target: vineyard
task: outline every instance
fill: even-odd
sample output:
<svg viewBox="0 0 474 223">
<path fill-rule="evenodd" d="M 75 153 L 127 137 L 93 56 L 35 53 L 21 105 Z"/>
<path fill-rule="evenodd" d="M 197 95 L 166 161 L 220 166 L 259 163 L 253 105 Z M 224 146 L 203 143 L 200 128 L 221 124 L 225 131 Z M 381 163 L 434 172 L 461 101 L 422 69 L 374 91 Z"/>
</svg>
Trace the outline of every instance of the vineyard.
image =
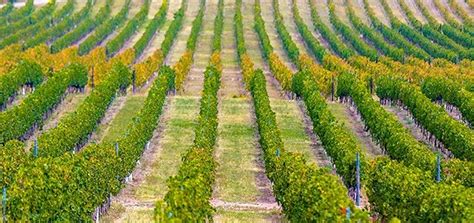
<svg viewBox="0 0 474 223">
<path fill-rule="evenodd" d="M 10 0 L 0 2 L 0 198 L 1 222 L 474 222 L 474 1 L 470 0 L 35 0 Z"/>
</svg>

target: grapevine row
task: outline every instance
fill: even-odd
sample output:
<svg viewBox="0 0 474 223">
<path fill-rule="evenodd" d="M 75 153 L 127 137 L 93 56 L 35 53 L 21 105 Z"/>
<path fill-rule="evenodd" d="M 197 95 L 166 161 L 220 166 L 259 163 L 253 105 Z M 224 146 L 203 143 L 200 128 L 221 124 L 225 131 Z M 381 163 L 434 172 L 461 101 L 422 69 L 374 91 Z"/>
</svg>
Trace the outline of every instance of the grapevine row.
<svg viewBox="0 0 474 223">
<path fill-rule="evenodd" d="M 109 16 L 111 12 L 110 6 L 111 5 L 107 4 L 102 7 L 94 18 L 92 17 L 91 12 L 92 12 L 91 8 L 88 8 L 86 18 L 80 23 L 78 25 L 75 29 L 63 36 L 56 40 L 52 43 L 50 48 L 52 53 L 56 53 L 67 47 L 73 43 L 79 40 L 93 30 L 97 26 L 103 23 Z M 87 7 L 91 7 L 93 6 L 88 4 Z M 106 3 L 110 3 L 110 1 L 106 1 Z"/>
<path fill-rule="evenodd" d="M 76 155 L 68 153 L 56 158 L 46 157 L 37 158 L 20 169 L 16 175 L 8 190 L 9 198 L 7 205 L 7 219 L 14 221 L 90 221 L 92 213 L 97 210 L 102 211 L 102 204 L 110 199 L 110 195 L 118 193 L 124 180 L 134 168 L 151 138 L 163 108 L 167 92 L 172 89 L 174 83 L 172 70 L 166 67 L 162 67 L 158 76 L 150 90 L 143 107 L 127 128 L 127 133 L 120 138 L 115 145 L 107 143 L 89 145 Z M 40 189 L 41 185 L 46 185 L 47 187 Z"/>
<path fill-rule="evenodd" d="M 265 87 L 265 79 L 261 70 L 257 70 L 253 75 L 250 82 L 250 87 L 256 110 L 257 120 L 259 131 L 261 138 L 260 142 L 265 153 L 265 162 L 268 175 L 274 186 L 274 193 L 278 201 L 283 207 L 286 216 L 293 221 L 313 221 L 328 218 L 335 220 L 339 219 L 343 216 L 338 215 L 337 208 L 348 207 L 354 207 L 347 195 L 347 190 L 339 181 L 337 177 L 313 165 L 307 164 L 305 160 L 299 155 L 286 153 L 279 133 L 274 114 L 270 107 L 268 96 Z M 270 55 L 273 55 L 272 49 L 262 21 L 259 1 L 256 1 L 255 8 L 255 28 L 260 37 L 260 41 L 263 51 L 268 51 Z M 291 82 L 288 89 L 292 89 L 296 93 L 318 96 L 323 100 L 319 93 L 314 93 L 302 85 L 306 76 L 299 73 L 294 76 L 290 73 L 286 80 Z M 339 161 L 348 162 L 337 169 L 345 173 L 351 172 L 351 176 L 355 170 L 355 161 L 356 151 L 350 154 L 353 159 L 349 160 L 337 160 L 337 166 Z M 340 155 L 342 153 L 346 154 L 347 150 L 359 149 L 354 142 L 353 146 L 340 147 L 344 143 L 338 144 L 333 144 L 335 142 L 327 140 L 332 144 L 326 146 L 334 145 Z M 291 176 L 300 176 L 303 175 L 311 175 L 306 178 L 313 180 L 305 182 L 296 179 Z M 281 70 L 274 69 L 272 72 L 282 84 L 284 79 L 279 78 Z M 309 109 L 310 116 L 316 115 L 314 108 L 319 108 L 312 105 Z M 355 141 L 347 134 L 341 134 L 341 139 Z M 318 196 L 326 196 L 325 203 L 319 203 Z M 339 133 L 340 128 L 332 125 L 328 130 L 332 129 Z M 345 179 L 349 184 L 353 184 L 354 177 Z M 307 210 L 308 207 L 318 206 L 320 210 Z M 283 66 L 279 69 L 289 70 L 283 63 L 279 62 Z M 306 202 L 301 203 L 301 197 L 307 198 Z M 324 131 L 329 135 L 333 136 L 333 132 Z M 273 12 L 278 13 L 278 7 L 275 7 Z M 298 192 L 305 193 L 305 195 L 297 195 Z M 312 96 L 309 100 L 314 103 Z M 296 193 L 290 192 L 297 189 Z M 284 25 L 280 28 L 285 29 Z M 321 188 L 315 191 L 315 188 Z"/>
<path fill-rule="evenodd" d="M 387 26 L 380 21 L 375 14 L 368 1 L 369 0 L 364 0 L 364 6 L 371 21 L 372 26 L 374 26 L 384 37 L 386 39 L 395 45 L 399 48 L 404 49 L 406 53 L 410 55 L 424 60 L 430 60 L 430 55 L 423 50 L 414 45 L 408 41 L 398 32 Z M 392 15 L 391 12 L 389 12 L 389 15 Z"/>
<path fill-rule="evenodd" d="M 360 39 L 358 35 L 352 31 L 352 29 L 337 18 L 337 16 L 334 11 L 335 10 L 335 6 L 331 0 L 328 1 L 329 11 L 329 15 L 331 23 L 333 24 L 336 29 L 360 54 L 365 56 L 371 59 L 371 60 L 375 60 L 378 58 L 377 51 Z"/>
<path fill-rule="evenodd" d="M 124 4 L 119 13 L 112 18 L 110 18 L 105 21 L 95 29 L 94 33 L 85 39 L 79 46 L 79 54 L 84 55 L 91 51 L 95 47 L 101 43 L 107 36 L 115 30 L 126 21 L 128 13 L 131 0 L 127 0 Z"/>
<path fill-rule="evenodd" d="M 400 61 L 404 61 L 404 51 L 401 49 L 391 45 L 385 41 L 385 39 L 380 34 L 375 31 L 370 27 L 365 25 L 360 18 L 358 18 L 354 11 L 353 7 L 349 0 L 344 1 L 347 5 L 347 10 L 349 18 L 354 27 L 365 37 L 369 39 L 375 46 L 378 49 L 382 52 L 387 56 L 395 60 Z"/>
<path fill-rule="evenodd" d="M 34 12 L 33 12 L 31 16 L 27 16 L 16 22 L 0 27 L 0 39 L 3 38 L 13 35 L 22 30 L 30 26 L 35 24 L 44 19 L 48 18 L 56 8 L 57 6 L 55 2 L 56 1 L 52 1 L 47 4 Z M 67 7 L 67 5 L 64 6 Z"/>
<path fill-rule="evenodd" d="M 76 151 L 88 140 L 88 136 L 95 130 L 102 117 L 104 116 L 107 109 L 116 96 L 118 91 L 124 91 L 129 84 L 131 77 L 131 73 L 125 65 L 119 63 L 114 65 L 103 82 L 95 87 L 91 93 L 78 107 L 75 112 L 68 115 L 61 119 L 56 127 L 45 132 L 37 139 L 38 152 L 38 156 L 51 157 L 57 157 L 68 151 Z"/>
<path fill-rule="evenodd" d="M 380 80 L 377 86 L 377 94 L 381 99 L 400 100 L 411 111 L 416 120 L 446 146 L 457 157 L 462 159 L 471 161 L 474 160 L 474 134 L 470 129 L 452 118 L 444 111 L 444 109 L 434 104 L 415 87 L 396 78 L 390 78 L 388 77 Z"/>
<path fill-rule="evenodd" d="M 0 76 L 0 107 L 5 107 L 10 99 L 15 95 L 18 90 L 20 86 L 28 85 L 34 87 L 42 83 L 43 79 L 43 74 L 39 65 L 35 63 L 28 61 L 23 61 L 16 65 L 14 69 L 8 73 Z"/>
<path fill-rule="evenodd" d="M 338 36 L 331 31 L 322 20 L 318 14 L 316 8 L 313 1 L 312 0 L 308 0 L 309 6 L 310 4 L 311 16 L 314 25 L 317 30 L 324 38 L 329 44 L 334 51 L 340 56 L 343 58 L 348 58 L 354 55 L 355 55 L 355 53 L 352 49 L 348 47 L 340 40 Z"/>
<path fill-rule="evenodd" d="M 90 8 L 87 4 L 86 7 L 77 13 L 71 16 L 72 17 L 67 17 L 63 20 L 58 23 L 53 27 L 44 30 L 40 32 L 33 38 L 29 39 L 23 43 L 23 48 L 25 49 L 33 47 L 48 41 L 54 41 L 55 39 L 60 37 L 72 29 L 88 16 Z M 64 14 L 60 13 L 66 17 L 70 12 Z M 106 6 L 110 5 L 107 1 Z M 57 16 L 53 16 L 53 18 L 57 18 Z M 110 9 L 105 8 L 109 11 Z M 104 13 L 104 11 L 101 12 Z"/>
<path fill-rule="evenodd" d="M 147 18 L 148 13 L 150 6 L 150 0 L 145 0 L 145 2 L 140 9 L 140 11 L 130 20 L 129 20 L 125 26 L 116 37 L 109 41 L 106 45 L 106 52 L 109 57 L 113 56 L 116 52 L 120 50 L 125 42 L 138 30 L 145 21 Z"/>
<path fill-rule="evenodd" d="M 59 103 L 68 87 L 74 87 L 81 88 L 85 85 L 87 78 L 87 73 L 83 66 L 72 64 L 55 74 L 37 88 L 34 92 L 24 99 L 22 103 L 0 114 L 0 125 L 2 129 L 0 133 L 0 143 L 4 144 L 6 141 L 20 138 L 26 134 L 36 125 L 40 124 L 44 116 L 47 112 L 51 111 L 54 106 Z"/>
<path fill-rule="evenodd" d="M 177 175 L 168 179 L 168 191 L 163 201 L 158 201 L 155 210 L 155 216 L 158 221 L 203 221 L 211 219 L 213 214 L 214 210 L 209 202 L 212 196 L 213 187 L 215 180 L 215 171 L 216 163 L 213 157 L 214 147 L 217 137 L 218 115 L 218 97 L 217 93 L 220 87 L 220 79 L 222 74 L 222 70 L 220 58 L 224 3 L 223 0 L 219 0 L 218 5 L 217 14 L 214 21 L 214 37 L 212 42 L 213 52 L 208 65 L 204 73 L 204 86 L 200 103 L 200 111 L 198 120 L 198 124 L 195 130 L 195 137 L 193 147 L 187 150 L 182 157 L 183 162 L 179 168 Z M 201 9 L 204 10 L 203 4 Z"/>
<path fill-rule="evenodd" d="M 168 0 L 163 0 L 161 6 L 159 10 L 154 16 L 154 17 L 150 22 L 146 28 L 141 38 L 137 41 L 133 47 L 135 51 L 136 55 L 136 57 L 139 57 L 147 46 L 157 30 L 160 27 L 165 23 L 166 19 L 167 12 L 169 7 L 169 3 Z"/>
</svg>

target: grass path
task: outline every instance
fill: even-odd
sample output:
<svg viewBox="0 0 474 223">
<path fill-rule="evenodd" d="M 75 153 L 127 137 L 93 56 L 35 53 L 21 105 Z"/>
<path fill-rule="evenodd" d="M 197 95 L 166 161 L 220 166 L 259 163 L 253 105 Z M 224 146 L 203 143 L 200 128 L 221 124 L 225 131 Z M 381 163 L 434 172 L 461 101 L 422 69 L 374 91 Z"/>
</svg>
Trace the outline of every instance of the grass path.
<svg viewBox="0 0 474 223">
<path fill-rule="evenodd" d="M 196 96 L 200 96 L 203 89 L 204 77 L 204 72 L 209 60 L 212 53 L 212 40 L 214 36 L 214 23 L 215 17 L 217 13 L 217 2 L 211 1 L 206 1 L 206 9 L 204 13 L 203 21 L 202 26 L 196 45 L 196 49 L 194 55 L 194 62 L 187 77 L 181 92 L 179 92 L 183 95 Z M 192 4 L 189 6 L 196 6 L 200 4 Z"/>
<path fill-rule="evenodd" d="M 345 126 L 348 131 L 353 135 L 356 140 L 357 144 L 362 148 L 369 157 L 374 157 L 383 155 L 381 148 L 373 141 L 371 136 L 369 132 L 364 131 L 364 125 L 360 117 L 358 117 L 356 113 L 357 113 L 355 108 L 352 108 L 347 104 L 336 102 L 328 102 L 328 108 L 338 121 L 342 122 Z"/>
<path fill-rule="evenodd" d="M 132 174 L 133 178 L 120 193 L 118 196 L 114 197 L 111 209 L 106 218 L 106 222 L 151 222 L 153 217 L 154 202 L 158 199 L 162 199 L 167 191 L 166 180 L 171 176 L 176 174 L 181 163 L 181 157 L 183 152 L 193 144 L 195 126 L 197 122 L 196 118 L 199 112 L 199 93 L 195 95 L 169 95 L 162 115 L 160 119 L 158 128 L 155 131 L 153 137 L 140 162 Z M 193 19 L 196 15 L 198 10 L 192 7 L 188 7 L 183 25 L 183 29 L 179 32 L 178 37 L 171 49 L 167 59 L 167 63 L 172 63 L 178 60 L 184 50 Z M 212 41 L 208 38 L 200 38 L 197 45 L 202 45 L 202 42 L 207 42 L 209 46 Z M 192 5 L 198 5 L 198 0 L 192 0 L 187 4 Z M 212 23 L 206 19 L 211 16 L 205 16 L 203 24 Z M 169 5 L 176 5 L 179 9 L 179 4 L 172 3 Z M 196 80 L 187 80 L 187 82 L 192 81 Z"/>
<path fill-rule="evenodd" d="M 238 63 L 233 25 L 233 16 L 235 12 L 235 5 L 233 1 L 225 1 L 223 38 L 223 48 L 221 53 L 223 65 L 223 75 L 221 79 L 221 87 L 219 91 L 219 111 L 218 116 L 219 120 L 217 145 L 215 151 L 215 158 L 218 163 L 213 198 L 211 202 L 218 210 L 213 219 L 217 222 L 230 222 L 241 221 L 264 222 L 269 218 L 278 218 L 278 207 L 272 194 L 269 180 L 265 177 L 265 173 L 262 167 L 261 151 L 259 147 L 253 106 L 250 95 L 246 93 Z"/>
</svg>

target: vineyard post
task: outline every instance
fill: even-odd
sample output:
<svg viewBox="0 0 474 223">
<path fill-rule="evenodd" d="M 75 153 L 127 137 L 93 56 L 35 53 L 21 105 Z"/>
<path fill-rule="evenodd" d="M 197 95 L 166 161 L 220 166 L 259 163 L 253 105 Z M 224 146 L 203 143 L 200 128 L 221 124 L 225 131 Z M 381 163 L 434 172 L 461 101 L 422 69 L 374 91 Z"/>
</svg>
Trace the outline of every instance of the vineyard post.
<svg viewBox="0 0 474 223">
<path fill-rule="evenodd" d="M 3 188 L 2 204 L 2 222 L 6 222 L 6 202 L 7 198 L 6 187 L 5 185 Z"/>
<path fill-rule="evenodd" d="M 359 153 L 357 153 L 356 158 L 356 204 L 359 208 L 360 206 L 360 157 Z"/>
<path fill-rule="evenodd" d="M 334 83 L 334 78 L 332 75 L 331 80 L 331 101 L 334 101 L 334 93 L 335 89 L 333 88 L 335 88 Z"/>
<path fill-rule="evenodd" d="M 34 145 L 33 154 L 34 158 L 37 158 L 38 156 L 38 142 L 36 138 L 34 141 Z"/>
<path fill-rule="evenodd" d="M 437 164 L 436 169 L 436 181 L 439 183 L 441 180 L 441 175 L 440 160 L 440 155 L 441 154 L 437 153 L 437 162 L 436 166 Z"/>
<path fill-rule="evenodd" d="M 136 80 L 136 73 L 135 69 L 133 69 L 132 74 L 132 92 L 135 93 L 136 88 L 135 84 Z"/>
</svg>

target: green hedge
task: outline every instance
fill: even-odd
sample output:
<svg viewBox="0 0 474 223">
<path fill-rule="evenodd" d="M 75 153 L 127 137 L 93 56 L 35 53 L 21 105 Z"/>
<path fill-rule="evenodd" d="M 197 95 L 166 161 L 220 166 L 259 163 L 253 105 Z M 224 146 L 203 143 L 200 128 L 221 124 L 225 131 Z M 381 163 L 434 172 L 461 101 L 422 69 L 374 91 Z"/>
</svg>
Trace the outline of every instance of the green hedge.
<svg viewBox="0 0 474 223">
<path fill-rule="evenodd" d="M 143 107 L 133 119 L 132 123 L 127 127 L 128 131 L 118 140 L 119 150 L 117 154 L 114 144 L 103 143 L 98 145 L 94 144 L 89 145 L 77 154 L 66 153 L 59 157 L 41 157 L 27 163 L 19 169 L 7 191 L 9 197 L 7 203 L 7 217 L 8 221 L 50 222 L 55 221 L 78 222 L 91 221 L 92 213 L 109 198 L 111 194 L 116 195 L 120 190 L 125 178 L 132 172 L 146 147 L 147 143 L 152 137 L 162 111 L 167 92 L 174 87 L 174 74 L 172 69 L 168 67 L 162 67 L 148 94 Z"/>
<path fill-rule="evenodd" d="M 90 4 L 80 11 L 86 11 L 84 12 L 86 19 L 76 25 L 79 25 L 71 31 L 57 39 L 52 43 L 50 47 L 52 53 L 56 53 L 69 46 L 75 42 L 79 40 L 93 30 L 97 26 L 103 23 L 109 16 L 111 12 L 110 4 L 109 6 L 110 1 L 107 1 L 106 5 L 100 9 L 97 15 L 93 19 L 90 13 L 92 11 L 91 8 L 94 5 Z M 78 18 L 73 18 L 73 21 L 78 21 Z"/>
<path fill-rule="evenodd" d="M 6 74 L 0 76 L 0 107 L 5 107 L 11 97 L 15 95 L 21 85 L 29 85 L 34 87 L 42 83 L 43 79 L 43 74 L 40 66 L 34 62 L 26 61 L 21 61 L 13 70 Z"/>
<path fill-rule="evenodd" d="M 388 76 L 380 78 L 377 82 L 376 94 L 382 99 L 399 100 L 410 110 L 417 122 L 430 132 L 440 141 L 457 157 L 464 160 L 473 161 L 474 159 L 474 133 L 466 126 L 450 117 L 443 108 L 434 104 L 422 93 L 420 89 L 395 77 Z"/>
<path fill-rule="evenodd" d="M 141 6 L 140 10 L 132 19 L 128 21 L 124 28 L 120 31 L 120 33 L 107 43 L 105 47 L 106 47 L 106 54 L 110 57 L 112 56 L 121 49 L 124 44 L 141 26 L 145 21 L 147 18 L 150 5 L 150 0 L 146 0 L 144 4 Z"/>
<path fill-rule="evenodd" d="M 0 114 L 0 124 L 1 128 L 0 135 L 0 144 L 4 144 L 6 141 L 20 138 L 34 127 L 40 125 L 45 114 L 50 111 L 59 103 L 68 87 L 72 86 L 80 88 L 84 87 L 87 81 L 87 71 L 82 65 L 76 64 L 72 64 L 56 73 L 41 85 L 32 93 L 23 100 L 21 104 L 15 106 Z"/>
<path fill-rule="evenodd" d="M 157 31 L 157 29 L 163 25 L 165 23 L 166 19 L 166 15 L 169 7 L 169 3 L 168 0 L 163 0 L 161 6 L 159 10 L 155 15 L 146 28 L 144 33 L 143 33 L 141 38 L 137 41 L 133 47 L 135 50 L 135 57 L 138 58 L 143 52 Z"/>
<path fill-rule="evenodd" d="M 124 91 L 131 82 L 131 72 L 123 63 L 118 63 L 113 65 L 106 79 L 94 88 L 90 95 L 82 102 L 74 112 L 67 115 L 60 120 L 56 127 L 44 132 L 38 139 L 37 143 L 38 147 L 38 156 L 51 157 L 57 157 L 68 151 L 77 151 L 81 147 L 83 143 L 87 141 L 90 135 L 96 128 L 105 114 L 108 108 L 120 90 Z"/>
</svg>

